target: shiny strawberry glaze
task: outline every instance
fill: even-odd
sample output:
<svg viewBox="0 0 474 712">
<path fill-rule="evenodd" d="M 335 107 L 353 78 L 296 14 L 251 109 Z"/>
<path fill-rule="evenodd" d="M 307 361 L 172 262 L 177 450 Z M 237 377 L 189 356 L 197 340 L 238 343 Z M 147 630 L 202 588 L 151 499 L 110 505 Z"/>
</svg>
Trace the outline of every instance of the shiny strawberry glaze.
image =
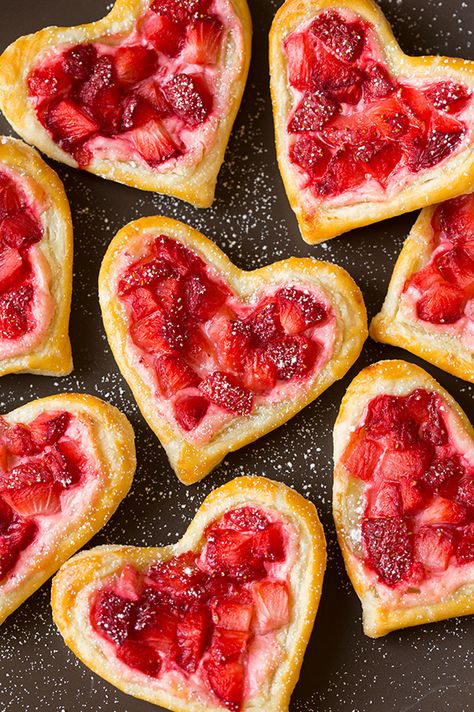
<svg viewBox="0 0 474 712">
<path fill-rule="evenodd" d="M 335 205 L 349 205 L 362 200 L 382 200 L 400 190 L 413 178 L 439 165 L 462 150 L 472 132 L 473 104 L 470 89 L 445 78 L 429 81 L 392 75 L 373 27 L 351 12 L 326 10 L 285 39 L 283 48 L 287 59 L 289 88 L 293 101 L 287 127 L 287 150 L 303 200 L 309 207 L 322 200 Z"/>
<path fill-rule="evenodd" d="M 120 44 L 92 43 L 59 48 L 42 59 L 28 77 L 29 94 L 38 118 L 56 143 L 74 158 L 80 166 L 86 167 L 96 158 L 111 158 L 145 164 L 158 171 L 168 171 L 178 164 L 198 162 L 212 143 L 217 123 L 226 111 L 226 94 L 240 69 L 224 63 L 224 51 L 229 38 L 239 50 L 242 46 L 242 28 L 228 0 L 155 0 L 138 20 L 130 34 Z"/>
<path fill-rule="evenodd" d="M 155 394 L 158 410 L 167 419 L 180 427 L 184 437 L 193 442 L 205 443 L 235 417 L 251 415 L 266 405 L 292 399 L 298 389 L 308 387 L 333 353 L 336 329 L 335 316 L 326 296 L 315 285 L 287 283 L 266 288 L 246 303 L 234 293 L 215 270 L 210 268 L 197 254 L 174 239 L 162 236 L 137 239 L 118 260 L 114 278 L 118 298 L 125 308 L 129 325 L 127 352 L 130 361 Z"/>
<path fill-rule="evenodd" d="M 361 424 L 354 431 L 341 461 L 347 470 L 361 484 L 354 489 L 359 494 L 351 505 L 356 519 L 351 525 L 358 530 L 349 532 L 354 552 L 377 582 L 403 595 L 425 593 L 439 598 L 444 588 L 455 589 L 472 579 L 474 564 L 474 458 L 472 441 L 461 437 L 447 405 L 439 394 L 418 389 L 405 396 L 381 395 L 370 400 Z"/>
<path fill-rule="evenodd" d="M 288 579 L 294 559 L 295 536 L 291 525 L 273 512 L 252 506 L 231 509 L 207 528 L 201 550 L 182 553 L 163 563 L 154 564 L 141 571 L 128 563 L 112 580 L 89 593 L 90 623 L 105 645 L 104 652 L 109 656 L 109 649 L 129 669 L 127 675 L 143 674 L 172 689 L 185 686 L 190 700 L 205 704 L 222 705 L 237 712 L 246 700 L 259 692 L 283 657 L 277 631 L 286 628 L 292 617 Z"/>
<path fill-rule="evenodd" d="M 43 230 L 40 219 L 41 207 L 35 204 L 28 196 L 27 186 L 6 166 L 0 166 L 0 360 L 28 352 L 41 338 L 51 319 L 52 301 L 48 284 L 48 269 L 44 259 L 38 251 L 37 247 L 43 235 Z"/>
<path fill-rule="evenodd" d="M 474 350 L 474 196 L 466 195 L 448 201 L 438 206 L 433 214 L 431 226 L 431 243 L 432 253 L 423 269 L 409 278 L 404 287 L 401 304 L 402 313 L 413 319 L 418 319 L 424 322 L 425 327 L 438 328 L 445 332 L 460 336 L 467 345 Z"/>
<path fill-rule="evenodd" d="M 91 442 L 91 435 L 88 423 L 68 412 L 50 411 L 38 416 L 28 424 L 18 423 L 13 424 L 0 417 L 0 585 L 4 593 L 14 586 L 17 579 L 26 576 L 36 557 L 44 554 L 55 537 L 63 538 L 61 522 L 71 524 L 80 510 L 80 491 L 95 486 L 94 480 L 98 481 L 96 454 Z"/>
</svg>

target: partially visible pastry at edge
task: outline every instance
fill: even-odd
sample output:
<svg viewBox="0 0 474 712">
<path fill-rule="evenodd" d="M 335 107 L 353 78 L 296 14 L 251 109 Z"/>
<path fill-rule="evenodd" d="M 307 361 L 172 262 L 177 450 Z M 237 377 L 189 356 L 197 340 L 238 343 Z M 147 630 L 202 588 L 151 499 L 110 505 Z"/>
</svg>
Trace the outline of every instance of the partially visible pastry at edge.
<svg viewBox="0 0 474 712">
<path fill-rule="evenodd" d="M 474 63 L 461 59 L 407 56 L 401 50 L 384 15 L 373 0 L 287 0 L 277 13 L 270 34 L 271 84 L 278 162 L 290 203 L 297 216 L 303 239 L 310 243 L 317 243 L 362 226 L 432 204 L 466 192 L 474 183 Z"/>
<path fill-rule="evenodd" d="M 373 339 L 402 347 L 441 368 L 467 381 L 474 382 L 474 195 L 465 195 L 423 210 L 408 236 L 396 264 L 382 309 L 372 320 L 370 332 Z"/>
<path fill-rule="evenodd" d="M 62 184 L 56 173 L 44 163 L 35 150 L 19 141 L 8 137 L 0 137 L 0 375 L 23 372 L 51 375 L 67 375 L 72 369 L 71 347 L 68 333 L 72 285 L 73 240 L 70 207 Z"/>
<path fill-rule="evenodd" d="M 53 618 L 67 645 L 88 667 L 127 694 L 177 712 L 246 712 L 257 711 L 288 712 L 290 697 L 298 678 L 319 603 L 326 562 L 325 537 L 314 505 L 283 484 L 260 477 L 239 477 L 211 493 L 200 507 L 181 541 L 165 548 L 140 548 L 129 546 L 104 546 L 80 553 L 64 565 L 52 583 Z"/>
<path fill-rule="evenodd" d="M 0 417 L 0 623 L 31 595 L 73 554 L 104 526 L 129 490 L 135 469 L 134 435 L 130 423 L 116 408 L 92 396 L 81 394 L 62 394 L 36 400 Z"/>
<path fill-rule="evenodd" d="M 467 417 L 453 398 L 424 370 L 409 363 L 394 360 L 379 362 L 363 370 L 351 383 L 342 402 L 334 430 L 334 462 L 333 513 L 347 572 L 362 603 L 364 632 L 370 637 L 379 637 L 393 630 L 474 613 L 474 430 Z"/>
<path fill-rule="evenodd" d="M 213 201 L 216 181 L 246 82 L 251 50 L 251 21 L 246 0 L 116 0 L 111 12 L 100 21 L 69 28 L 50 27 L 19 39 L 7 48 L 0 58 L 0 107 L 13 128 L 26 140 L 54 159 L 125 184 L 178 197 L 200 207 L 208 207 Z"/>
<path fill-rule="evenodd" d="M 338 266 L 308 258 L 290 258 L 247 273 L 234 265 L 215 244 L 194 229 L 178 221 L 162 217 L 147 217 L 128 224 L 114 237 L 103 260 L 99 278 L 99 294 L 106 333 L 116 361 L 131 388 L 145 419 L 159 438 L 179 479 L 189 485 L 205 477 L 227 454 L 251 442 L 287 421 L 345 374 L 358 357 L 367 335 L 365 306 L 359 289 L 347 272 Z"/>
</svg>

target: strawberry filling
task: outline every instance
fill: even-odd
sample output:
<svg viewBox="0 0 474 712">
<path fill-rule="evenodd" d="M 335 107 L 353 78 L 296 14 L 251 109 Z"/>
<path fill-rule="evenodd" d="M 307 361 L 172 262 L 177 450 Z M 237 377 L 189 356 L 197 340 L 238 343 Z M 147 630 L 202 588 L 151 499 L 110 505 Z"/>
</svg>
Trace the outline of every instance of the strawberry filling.
<svg viewBox="0 0 474 712">
<path fill-rule="evenodd" d="M 326 200 L 348 205 L 356 199 L 383 199 L 387 192 L 397 192 L 413 177 L 437 166 L 463 149 L 470 130 L 467 123 L 472 106 L 471 90 L 457 82 L 441 79 L 430 83 L 393 76 L 387 66 L 373 27 L 350 12 L 327 10 L 320 13 L 309 25 L 292 33 L 284 42 L 289 85 L 293 105 L 287 125 L 288 157 L 298 177 L 300 189 L 304 191 L 309 201 Z"/>
<path fill-rule="evenodd" d="M 360 505 L 361 548 L 360 555 L 365 566 L 386 586 L 413 593 L 427 582 L 474 562 L 474 465 L 468 451 L 462 452 L 452 436 L 446 415 L 447 406 L 439 395 L 418 389 L 406 396 L 380 395 L 369 402 L 364 421 L 354 432 L 342 459 L 343 464 L 351 475 L 364 481 L 363 500 Z"/>
<path fill-rule="evenodd" d="M 83 427 L 78 420 L 68 412 L 48 412 L 38 416 L 29 424 L 11 424 L 0 417 L 0 582 L 15 573 L 17 564 L 22 555 L 35 541 L 40 542 L 50 520 L 63 511 L 68 493 L 82 484 L 93 468 L 86 454 L 77 442 L 77 430 L 82 431 Z"/>
<path fill-rule="evenodd" d="M 459 331 L 474 332 L 474 196 L 465 195 L 440 204 L 434 212 L 431 225 L 433 252 L 427 264 L 407 281 L 404 288 L 404 293 L 414 307 L 416 318 L 434 325 L 454 326 Z"/>
<path fill-rule="evenodd" d="M 153 3 L 137 21 L 133 31 L 121 44 L 95 43 L 62 48 L 39 63 L 28 75 L 28 90 L 38 119 L 56 143 L 83 167 L 87 167 L 94 158 L 113 155 L 119 159 L 144 162 L 154 169 L 181 159 L 193 149 L 199 150 L 198 143 L 206 143 L 206 134 L 224 113 L 223 86 L 234 81 L 233 68 L 223 65 L 223 53 L 229 34 L 236 34 L 237 44 L 240 27 L 223 0 L 162 0 Z"/>
<path fill-rule="evenodd" d="M 185 435 L 210 439 L 216 430 L 235 416 L 249 416 L 263 405 L 289 397 L 293 387 L 304 387 L 329 358 L 334 340 L 335 318 L 326 297 L 313 286 L 293 285 L 277 287 L 250 306 L 236 296 L 225 282 L 212 271 L 198 255 L 177 241 L 163 235 L 140 245 L 142 253 L 137 260 L 128 253 L 118 269 L 117 290 L 119 298 L 126 309 L 130 325 L 129 348 L 137 367 L 155 392 L 164 416 L 179 425 Z"/>
<path fill-rule="evenodd" d="M 277 632 L 289 624 L 291 617 L 291 604 L 288 581 L 290 567 L 288 561 L 289 529 L 283 520 L 276 518 L 274 514 L 255 507 L 248 506 L 228 511 L 206 530 L 204 544 L 200 552 L 187 552 L 141 571 L 127 564 L 114 580 L 98 591 L 94 591 L 90 613 L 90 621 L 96 633 L 111 645 L 117 658 L 127 666 L 145 675 L 165 681 L 168 674 L 175 682 L 183 678 L 191 696 L 204 690 L 207 698 L 236 712 L 241 709 L 252 688 L 249 672 L 254 664 L 254 652 L 259 645 L 278 651 Z"/>
<path fill-rule="evenodd" d="M 32 256 L 32 248 L 41 240 L 43 232 L 38 216 L 18 182 L 4 170 L 0 170 L 0 352 L 6 356 L 15 343 L 45 325 L 38 323 L 38 318 L 46 318 L 46 314 L 37 314 L 34 304 L 38 299 L 38 288 Z"/>
</svg>

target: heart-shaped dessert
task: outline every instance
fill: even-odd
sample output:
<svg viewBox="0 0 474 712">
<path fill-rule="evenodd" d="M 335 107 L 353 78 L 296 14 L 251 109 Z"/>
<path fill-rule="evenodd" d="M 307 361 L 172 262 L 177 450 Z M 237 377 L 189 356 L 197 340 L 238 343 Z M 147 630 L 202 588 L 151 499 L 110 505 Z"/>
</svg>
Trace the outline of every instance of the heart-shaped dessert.
<svg viewBox="0 0 474 712">
<path fill-rule="evenodd" d="M 473 110 L 474 62 L 436 57 L 409 57 L 402 52 L 382 12 L 372 0 L 287 0 L 276 15 L 270 34 L 271 83 L 278 161 L 291 206 L 296 214 L 304 240 L 310 243 L 320 242 L 349 230 L 465 193 L 474 182 L 474 115 Z"/>
<path fill-rule="evenodd" d="M 104 546 L 80 553 L 63 566 L 53 581 L 52 597 L 53 617 L 66 643 L 89 668 L 126 693 L 177 712 L 268 710 L 288 711 L 290 697 L 298 677 L 318 607 L 326 561 L 324 533 L 313 504 L 286 486 L 261 477 L 239 477 L 216 490 L 206 498 L 180 542 L 163 548 L 140 548 L 128 546 Z"/>
<path fill-rule="evenodd" d="M 134 435 L 128 420 L 114 407 L 90 395 L 64 394 L 33 401 L 0 418 L 0 623 L 33 593 L 73 554 L 104 526 L 130 488 L 135 467 Z"/>
<path fill-rule="evenodd" d="M 381 312 L 372 320 L 371 333 L 373 339 L 403 347 L 443 369 L 461 378 L 474 382 L 474 195 L 464 195 L 423 211 L 411 231 L 398 258 Z"/>
<path fill-rule="evenodd" d="M 366 368 L 352 382 L 342 402 L 334 430 L 334 472 L 333 511 L 347 572 L 362 603 L 364 632 L 371 637 L 379 637 L 393 630 L 474 612 L 474 430 L 459 406 L 439 384 L 421 368 L 402 361 L 382 361 Z"/>
<path fill-rule="evenodd" d="M 35 150 L 17 140 L 0 136 L 0 375 L 16 372 L 29 372 L 53 375 L 65 375 L 73 369 L 68 330 L 72 283 L 72 224 L 69 206 L 61 180 L 41 159 Z"/>
<path fill-rule="evenodd" d="M 100 21 L 72 28 L 51 27 L 17 40 L 0 56 L 0 107 L 13 128 L 26 140 L 56 160 L 135 187 L 176 196 L 203 208 L 212 204 L 217 176 L 246 82 L 251 48 L 251 22 L 246 0 L 117 0 L 111 12 Z"/>
<path fill-rule="evenodd" d="M 186 224 L 162 217 L 150 217 L 130 223 L 115 236 L 105 256 L 99 278 L 99 294 L 105 327 L 111 348 L 147 422 L 160 439 L 180 480 L 190 485 L 208 474 L 227 454 L 281 425 L 347 372 L 359 354 L 367 334 L 365 308 L 359 288 L 342 268 L 309 258 L 285 260 L 248 273 L 235 267 L 216 245 Z"/>
</svg>

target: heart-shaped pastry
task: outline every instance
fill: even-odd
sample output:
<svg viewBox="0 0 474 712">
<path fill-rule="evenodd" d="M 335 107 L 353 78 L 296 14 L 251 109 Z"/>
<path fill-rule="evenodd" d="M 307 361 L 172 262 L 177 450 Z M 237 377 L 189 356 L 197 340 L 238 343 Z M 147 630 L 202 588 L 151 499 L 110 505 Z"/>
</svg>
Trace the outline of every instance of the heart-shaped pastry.
<svg viewBox="0 0 474 712">
<path fill-rule="evenodd" d="M 180 542 L 163 548 L 140 548 L 128 546 L 102 546 L 79 554 L 64 565 L 53 581 L 52 597 L 53 617 L 66 643 L 89 668 L 126 693 L 177 712 L 268 710 L 283 712 L 288 709 L 290 697 L 298 677 L 318 607 L 326 561 L 324 533 L 313 504 L 286 486 L 261 477 L 239 477 L 216 490 L 206 498 Z"/>
<path fill-rule="evenodd" d="M 376 340 L 402 347 L 461 378 L 474 383 L 474 195 L 463 195 L 422 211 L 405 243 L 396 264 L 381 312 L 371 322 L 371 336 Z"/>
<path fill-rule="evenodd" d="M 128 420 L 114 407 L 90 395 L 64 394 L 33 401 L 0 418 L 0 623 L 43 584 L 62 564 L 104 526 L 130 488 L 135 468 L 134 434 Z"/>
<path fill-rule="evenodd" d="M 0 56 L 0 107 L 13 128 L 26 140 L 56 160 L 135 187 L 176 196 L 201 207 L 212 204 L 217 176 L 246 82 L 251 48 L 251 22 L 246 0 L 117 0 L 109 14 L 97 22 L 71 28 L 51 27 L 17 40 Z"/>
<path fill-rule="evenodd" d="M 382 361 L 366 368 L 351 383 L 342 402 L 334 430 L 334 469 L 333 513 L 347 572 L 362 603 L 364 632 L 370 637 L 379 637 L 393 630 L 474 612 L 474 431 L 468 419 L 455 401 L 432 377 L 419 367 L 402 361 Z"/>
<path fill-rule="evenodd" d="M 0 375 L 16 372 L 28 372 L 52 375 L 66 375 L 73 369 L 68 330 L 72 283 L 72 261 L 73 255 L 71 214 L 63 186 L 56 173 L 43 162 L 35 150 L 17 140 L 0 136 Z"/>
<path fill-rule="evenodd" d="M 372 0 L 287 0 L 277 13 L 270 34 L 271 85 L 279 166 L 291 206 L 296 213 L 303 239 L 310 243 L 320 242 L 349 230 L 425 206 L 464 193 L 474 182 L 474 116 L 473 112 L 474 62 L 436 57 L 409 57 L 402 52 L 382 12 Z"/>
<path fill-rule="evenodd" d="M 345 373 L 357 358 L 367 334 L 365 306 L 359 289 L 343 268 L 308 258 L 285 260 L 248 273 L 235 267 L 214 243 L 184 223 L 161 217 L 149 217 L 131 223 L 118 232 L 105 255 L 99 278 L 99 293 L 105 328 L 114 356 L 135 397 L 143 415 L 164 446 L 173 467 L 181 481 L 189 485 L 203 478 L 228 454 L 287 421 Z"/>
</svg>

